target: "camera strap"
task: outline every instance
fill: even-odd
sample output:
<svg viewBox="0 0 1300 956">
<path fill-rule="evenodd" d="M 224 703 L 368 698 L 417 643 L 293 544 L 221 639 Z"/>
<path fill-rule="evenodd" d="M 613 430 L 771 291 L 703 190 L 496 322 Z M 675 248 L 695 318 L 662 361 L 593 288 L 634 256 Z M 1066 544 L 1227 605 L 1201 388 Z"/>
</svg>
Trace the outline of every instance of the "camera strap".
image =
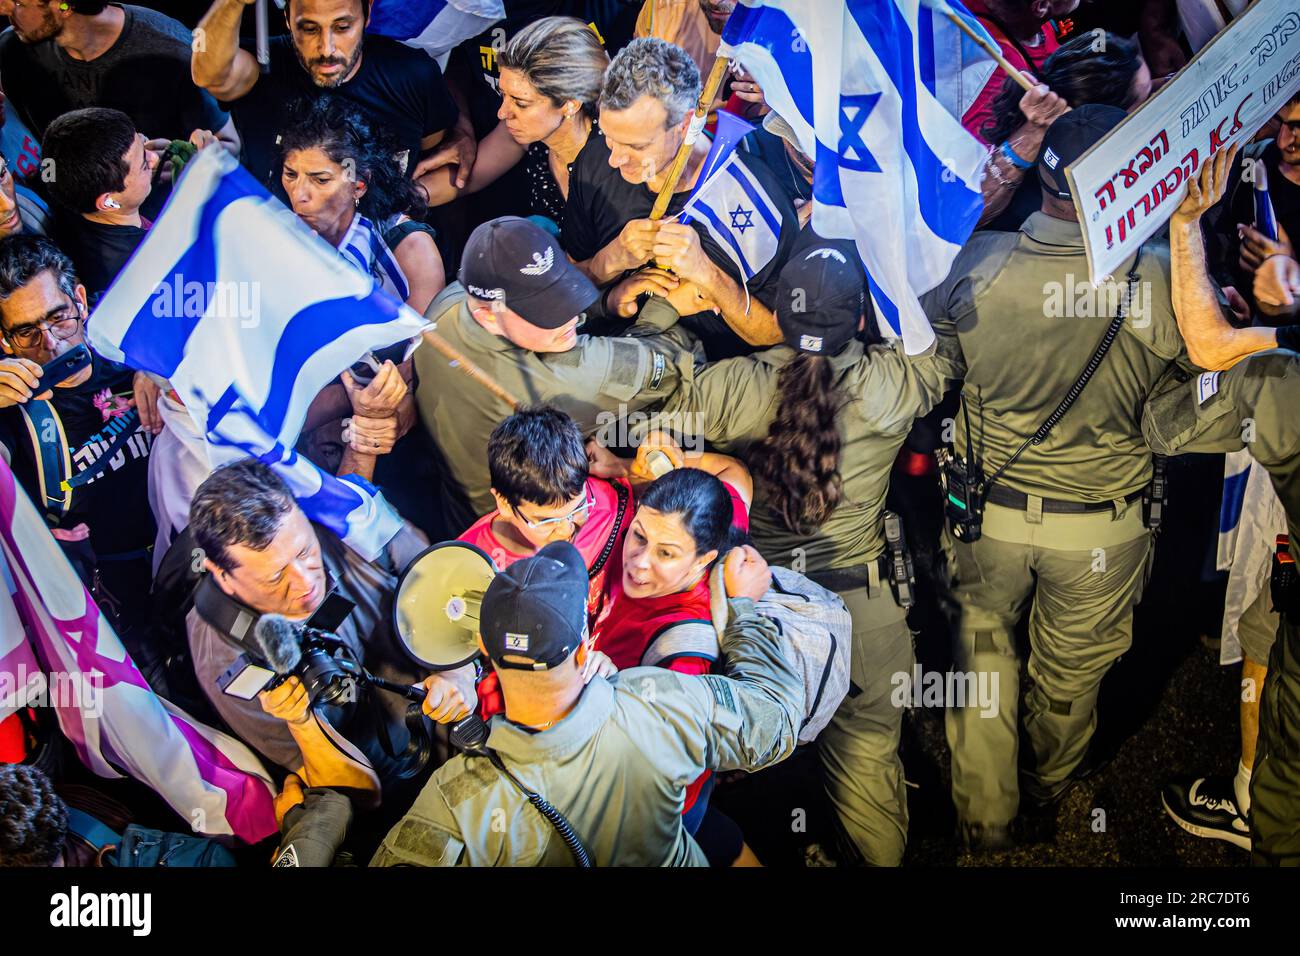
<svg viewBox="0 0 1300 956">
<path fill-rule="evenodd" d="M 205 573 L 194 591 L 194 608 L 206 623 L 243 646 L 260 618 L 261 614 L 224 592 L 216 583 L 211 573 Z"/>
<path fill-rule="evenodd" d="M 989 487 L 1014 464 L 1030 445 L 1040 445 L 1079 398 L 1107 355 L 1126 319 L 1134 285 L 1139 279 L 1137 268 L 1143 251 L 1140 246 L 1126 278 L 1125 290 L 1117 307 L 1116 313 L 1084 368 L 1053 411 L 1032 435 L 1025 439 L 1008 460 L 989 476 L 984 487 Z"/>
</svg>

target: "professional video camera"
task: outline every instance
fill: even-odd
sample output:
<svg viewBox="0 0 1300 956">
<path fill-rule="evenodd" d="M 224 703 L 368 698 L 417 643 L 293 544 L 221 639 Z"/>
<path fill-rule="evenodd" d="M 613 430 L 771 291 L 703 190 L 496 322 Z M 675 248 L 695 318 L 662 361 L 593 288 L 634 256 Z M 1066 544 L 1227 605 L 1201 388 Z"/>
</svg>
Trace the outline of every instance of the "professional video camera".
<svg viewBox="0 0 1300 956">
<path fill-rule="evenodd" d="M 308 693 L 309 707 L 340 732 L 347 733 L 354 719 L 371 722 L 385 752 L 399 764 L 393 775 L 403 779 L 421 772 L 433 752 L 429 722 L 421 707 L 425 694 L 423 687 L 388 681 L 369 672 L 350 646 L 334 633 L 355 607 L 351 601 L 332 591 L 307 622 L 294 622 L 278 614 L 261 614 L 222 592 L 207 575 L 194 592 L 194 607 L 201 617 L 237 643 L 242 653 L 216 680 L 223 693 L 244 700 L 253 700 L 263 691 L 275 687 L 291 676 L 299 678 Z M 410 702 L 405 720 L 410 740 L 404 752 L 398 752 L 391 739 L 377 700 L 368 691 L 373 688 L 395 694 Z M 369 713 L 358 714 L 359 706 L 367 701 Z"/>
<path fill-rule="evenodd" d="M 251 632 L 251 639 L 242 643 L 246 650 L 217 680 L 224 693 L 250 700 L 262 691 L 277 686 L 290 676 L 297 676 L 307 690 L 310 706 L 344 707 L 357 701 L 364 688 L 373 687 L 397 694 L 419 704 L 425 696 L 420 688 L 391 682 L 377 677 L 366 670 L 345 642 L 332 634 L 308 624 L 296 623 L 278 614 L 267 614 L 259 617 Z"/>
</svg>

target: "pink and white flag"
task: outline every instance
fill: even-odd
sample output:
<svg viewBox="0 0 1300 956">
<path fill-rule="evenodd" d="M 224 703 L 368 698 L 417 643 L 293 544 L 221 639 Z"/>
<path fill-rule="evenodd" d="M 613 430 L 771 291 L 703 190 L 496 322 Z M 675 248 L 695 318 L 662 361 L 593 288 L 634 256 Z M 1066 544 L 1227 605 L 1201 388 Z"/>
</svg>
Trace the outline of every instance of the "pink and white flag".
<svg viewBox="0 0 1300 956">
<path fill-rule="evenodd" d="M 37 698 L 55 707 L 60 727 L 85 764 L 99 776 L 113 778 L 127 774 L 154 789 L 197 832 L 210 836 L 231 835 L 252 844 L 276 832 L 271 779 L 254 753 L 238 740 L 196 721 L 151 690 L 5 462 L 0 458 L 0 605 L 0 719 Z"/>
</svg>

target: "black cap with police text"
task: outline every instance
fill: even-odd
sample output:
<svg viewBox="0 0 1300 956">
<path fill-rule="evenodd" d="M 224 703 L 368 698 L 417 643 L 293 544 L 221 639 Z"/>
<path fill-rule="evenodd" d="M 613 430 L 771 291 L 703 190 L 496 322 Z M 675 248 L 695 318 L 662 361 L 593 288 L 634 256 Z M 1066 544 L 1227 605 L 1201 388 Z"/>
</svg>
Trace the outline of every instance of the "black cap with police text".
<svg viewBox="0 0 1300 956">
<path fill-rule="evenodd" d="M 458 276 L 469 295 L 482 300 L 500 301 L 532 325 L 547 329 L 557 329 L 594 305 L 599 294 L 591 281 L 570 262 L 554 237 L 535 223 L 516 216 L 505 216 L 484 223 L 474 230 L 466 243 Z"/>
<path fill-rule="evenodd" d="M 588 574 L 580 552 L 567 540 L 547 544 L 533 556 L 514 562 L 490 582 L 481 605 L 480 632 L 487 654 L 497 667 L 530 670 L 546 670 L 563 663 L 583 641 L 587 627 Z"/>
<path fill-rule="evenodd" d="M 1069 184 L 1065 172 L 1066 167 L 1073 163 L 1127 117 L 1126 111 L 1118 107 L 1099 104 L 1085 104 L 1062 114 L 1049 127 L 1043 141 L 1038 161 L 1038 174 L 1044 190 L 1062 200 L 1070 200 Z"/>
<path fill-rule="evenodd" d="M 865 306 L 864 280 L 865 273 L 853 241 L 816 238 L 813 242 L 799 245 L 780 272 L 776 305 L 777 320 L 786 344 L 801 352 L 818 355 L 834 355 L 856 335 Z"/>
</svg>

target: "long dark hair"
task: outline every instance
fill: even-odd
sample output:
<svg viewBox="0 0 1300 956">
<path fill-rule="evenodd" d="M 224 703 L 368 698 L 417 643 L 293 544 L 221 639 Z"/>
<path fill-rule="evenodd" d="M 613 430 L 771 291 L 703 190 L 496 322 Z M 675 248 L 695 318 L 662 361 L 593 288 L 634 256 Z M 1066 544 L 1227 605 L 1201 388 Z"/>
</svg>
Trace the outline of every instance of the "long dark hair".
<svg viewBox="0 0 1300 956">
<path fill-rule="evenodd" d="M 1136 43 L 1110 33 L 1099 38 L 1093 31 L 1088 31 L 1064 44 L 1047 57 L 1037 75 L 1038 79 L 1073 107 L 1094 103 L 1126 108 L 1130 106 L 1132 82 L 1142 63 L 1140 49 Z M 1008 77 L 992 103 L 992 117 L 980 131 L 988 142 L 997 144 L 1006 139 L 1025 121 L 1018 105 L 1025 91 L 1014 81 Z"/>
<path fill-rule="evenodd" d="M 734 509 L 731 496 L 721 480 L 705 471 L 693 468 L 679 468 L 652 482 L 640 499 L 639 506 L 677 517 L 693 540 L 698 554 L 715 550 L 721 558 L 735 545 L 743 542 L 743 532 L 733 531 Z"/>
<path fill-rule="evenodd" d="M 824 523 L 842 499 L 842 480 L 839 472 L 842 444 L 837 418 L 847 399 L 836 386 L 829 358 L 802 352 L 778 373 L 780 406 L 765 438 L 752 448 L 747 460 L 755 479 L 770 491 L 769 506 L 790 531 L 806 535 Z"/>
<path fill-rule="evenodd" d="M 346 167 L 350 161 L 354 165 L 356 178 L 368 187 L 359 204 L 360 212 L 378 225 L 394 214 L 405 214 L 414 218 L 421 217 L 427 208 L 422 193 L 400 166 L 398 157 L 400 147 L 390 133 L 372 122 L 368 116 L 351 103 L 331 95 L 300 99 L 291 109 L 289 124 L 282 137 L 282 155 L 299 150 L 319 148 L 334 162 Z M 418 157 L 407 156 L 407 164 L 413 164 Z"/>
</svg>

